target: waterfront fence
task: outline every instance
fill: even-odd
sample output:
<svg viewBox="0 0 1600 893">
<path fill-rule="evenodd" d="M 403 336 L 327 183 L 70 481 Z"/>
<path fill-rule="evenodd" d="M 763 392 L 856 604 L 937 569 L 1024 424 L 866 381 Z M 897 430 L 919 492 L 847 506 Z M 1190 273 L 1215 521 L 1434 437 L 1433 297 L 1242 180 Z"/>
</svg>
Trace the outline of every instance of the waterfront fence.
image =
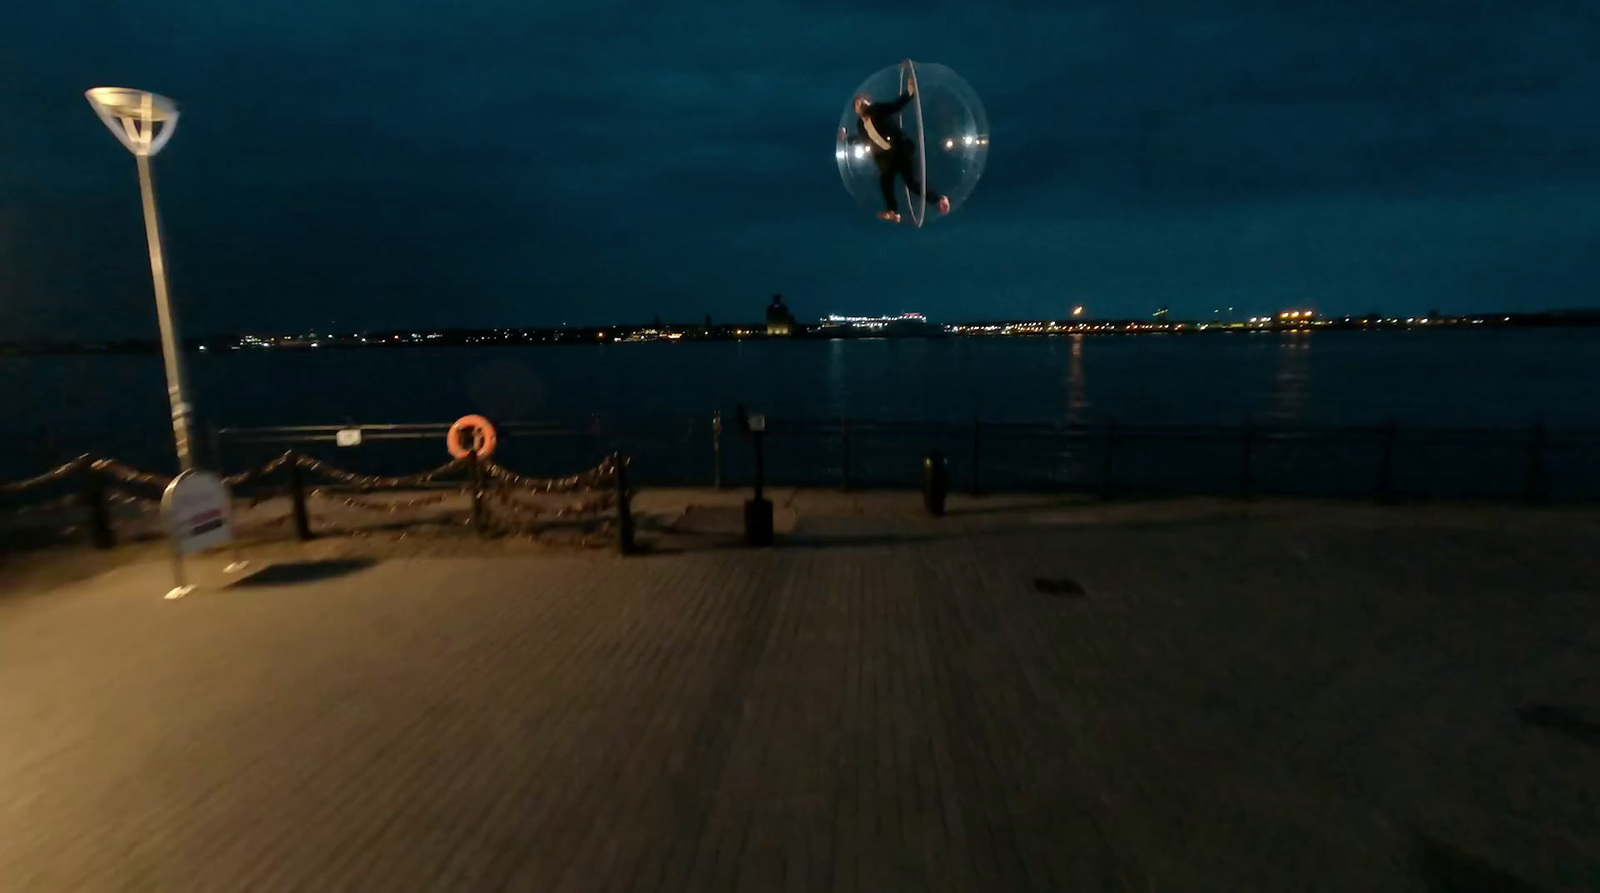
<svg viewBox="0 0 1600 893">
<path fill-rule="evenodd" d="M 1423 428 L 1386 424 L 1363 426 L 1161 425 L 1108 422 L 1095 425 L 970 421 L 952 422 L 842 418 L 794 418 L 770 415 L 765 420 L 767 484 L 850 489 L 919 487 L 923 457 L 935 450 L 947 456 L 952 489 L 971 493 L 1006 492 L 1080 493 L 1105 498 L 1193 495 L 1314 497 L 1400 501 L 1459 500 L 1573 503 L 1600 502 L 1600 429 Z M 753 479 L 752 450 L 729 413 L 635 419 L 619 424 L 595 415 L 582 420 L 496 422 L 499 458 L 533 473 L 552 473 L 596 454 L 627 453 L 637 485 L 747 487 Z M 289 446 L 366 472 L 385 472 L 416 466 L 443 449 L 448 424 L 221 428 L 210 439 L 221 468 L 260 462 Z M 359 429 L 360 447 L 337 447 L 339 429 Z"/>
<path fill-rule="evenodd" d="M 533 477 L 471 454 L 420 473 L 383 475 L 348 470 L 292 447 L 248 470 L 224 477 L 235 498 L 235 521 L 270 501 L 283 509 L 264 518 L 249 518 L 243 527 L 289 527 L 296 539 L 309 540 L 321 533 L 363 534 L 385 529 L 404 530 L 420 524 L 464 528 L 480 536 L 558 537 L 582 544 L 612 542 L 624 555 L 633 551 L 634 535 L 627 456 L 614 452 L 586 471 L 562 477 Z M 84 455 L 30 478 L 0 485 L 0 545 L 81 534 L 99 548 L 111 548 L 120 537 L 144 539 L 165 535 L 157 516 L 170 476 L 132 468 L 116 460 Z"/>
</svg>

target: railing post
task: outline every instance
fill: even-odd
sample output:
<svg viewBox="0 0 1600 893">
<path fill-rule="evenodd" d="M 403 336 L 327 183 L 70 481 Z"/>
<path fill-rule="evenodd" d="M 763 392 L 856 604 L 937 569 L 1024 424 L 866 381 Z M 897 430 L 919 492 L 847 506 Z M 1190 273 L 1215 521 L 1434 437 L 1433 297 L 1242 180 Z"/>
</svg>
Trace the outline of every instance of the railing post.
<svg viewBox="0 0 1600 893">
<path fill-rule="evenodd" d="M 299 460 L 301 456 L 294 454 L 289 462 L 293 522 L 297 540 L 308 541 L 313 537 L 309 519 L 305 489 L 304 470 Z"/>
<path fill-rule="evenodd" d="M 482 467 L 475 449 L 467 453 L 470 478 L 469 479 L 472 488 L 471 499 L 471 517 L 472 523 L 478 535 L 482 537 L 487 535 L 487 519 L 483 503 L 483 478 Z"/>
<path fill-rule="evenodd" d="M 1381 451 L 1379 475 L 1376 497 L 1380 503 L 1388 504 L 1394 502 L 1393 463 L 1397 440 L 1397 424 L 1391 420 L 1385 423 Z"/>
<path fill-rule="evenodd" d="M 981 423 L 978 414 L 974 412 L 972 435 L 971 478 L 971 494 L 976 497 L 982 493 L 981 472 Z"/>
<path fill-rule="evenodd" d="M 1535 423 L 1530 430 L 1524 493 L 1526 501 L 1533 505 L 1542 504 L 1545 498 L 1544 461 L 1545 430 L 1542 423 Z"/>
<path fill-rule="evenodd" d="M 848 491 L 850 487 L 850 445 L 849 426 L 847 417 L 841 417 L 840 425 L 841 435 L 841 476 L 840 487 L 841 491 Z"/>
<path fill-rule="evenodd" d="M 1114 494 L 1113 473 L 1113 460 L 1116 441 L 1114 421 L 1108 419 L 1105 432 L 1101 495 L 1103 500 L 1111 500 Z"/>
<path fill-rule="evenodd" d="M 1252 476 L 1253 444 L 1255 436 L 1255 431 L 1253 423 L 1246 423 L 1243 431 L 1242 454 L 1242 463 L 1240 485 L 1240 499 L 1245 500 L 1250 500 L 1252 496 Z"/>
<path fill-rule="evenodd" d="M 719 490 L 724 488 L 723 445 L 723 430 L 722 415 L 719 409 L 713 413 L 712 426 L 714 460 L 713 477 L 713 486 Z"/>
<path fill-rule="evenodd" d="M 620 555 L 628 556 L 635 552 L 634 522 L 632 517 L 627 478 L 628 458 L 619 452 L 612 455 L 615 472 L 614 479 L 616 498 L 618 546 Z"/>
<path fill-rule="evenodd" d="M 85 463 L 80 473 L 82 477 L 81 503 L 87 511 L 89 519 L 89 528 L 93 545 L 100 549 L 110 549 L 115 545 L 115 541 L 103 478 L 99 472 L 94 469 L 92 463 Z"/>
</svg>

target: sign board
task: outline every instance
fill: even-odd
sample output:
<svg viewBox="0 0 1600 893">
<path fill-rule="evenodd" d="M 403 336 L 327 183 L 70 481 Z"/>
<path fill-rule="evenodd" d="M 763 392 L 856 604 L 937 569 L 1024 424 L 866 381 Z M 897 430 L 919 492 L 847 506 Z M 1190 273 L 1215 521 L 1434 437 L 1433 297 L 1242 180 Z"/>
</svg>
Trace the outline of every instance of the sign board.
<svg viewBox="0 0 1600 893">
<path fill-rule="evenodd" d="M 162 507 L 178 554 L 188 554 L 228 544 L 232 540 L 231 521 L 231 497 L 227 487 L 220 477 L 209 472 L 189 470 L 181 473 L 169 484 L 163 496 Z"/>
<path fill-rule="evenodd" d="M 336 433 L 336 445 L 339 447 L 352 447 L 361 445 L 362 439 L 362 434 L 361 429 L 357 428 L 340 429 Z"/>
<path fill-rule="evenodd" d="M 765 416 L 761 414 L 753 414 L 748 417 L 749 430 L 752 432 L 763 432 L 765 429 Z"/>
</svg>

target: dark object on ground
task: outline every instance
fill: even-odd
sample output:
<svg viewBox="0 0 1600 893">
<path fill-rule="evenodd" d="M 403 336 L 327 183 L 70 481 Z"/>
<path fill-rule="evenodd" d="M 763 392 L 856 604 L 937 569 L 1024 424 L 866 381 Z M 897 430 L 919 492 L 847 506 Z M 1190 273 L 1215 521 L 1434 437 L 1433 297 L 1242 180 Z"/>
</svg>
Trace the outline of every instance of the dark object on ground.
<svg viewBox="0 0 1600 893">
<path fill-rule="evenodd" d="M 1079 597 L 1086 596 L 1086 592 L 1082 585 L 1076 581 L 1068 578 L 1035 578 L 1032 583 L 1035 590 L 1043 594 Z"/>
<path fill-rule="evenodd" d="M 1547 704 L 1532 704 L 1519 709 L 1516 714 L 1523 723 L 1541 727 L 1567 736 L 1591 747 L 1600 747 L 1600 722 L 1583 718 L 1572 710 Z"/>
<path fill-rule="evenodd" d="M 765 498 L 753 498 L 744 503 L 745 540 L 747 545 L 754 547 L 773 545 L 773 503 Z"/>
<path fill-rule="evenodd" d="M 944 515 L 946 498 L 948 491 L 948 473 L 946 459 L 942 452 L 934 451 L 923 459 L 923 496 L 926 509 L 931 515 L 940 516 Z"/>
</svg>

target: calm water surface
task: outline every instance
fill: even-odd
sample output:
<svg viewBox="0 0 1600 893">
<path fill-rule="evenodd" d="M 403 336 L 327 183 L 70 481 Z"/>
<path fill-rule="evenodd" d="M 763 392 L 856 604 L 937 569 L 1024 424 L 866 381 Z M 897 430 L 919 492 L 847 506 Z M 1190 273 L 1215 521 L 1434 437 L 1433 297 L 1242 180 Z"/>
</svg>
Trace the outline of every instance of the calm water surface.
<svg viewBox="0 0 1600 893">
<path fill-rule="evenodd" d="M 659 343 L 585 346 L 239 351 L 191 355 L 190 376 L 201 421 L 219 426 L 444 421 L 475 411 L 496 419 L 603 419 L 606 424 L 625 425 L 731 409 L 738 401 L 777 417 L 945 420 L 1100 422 L 1106 419 L 1147 423 L 1373 424 L 1392 419 L 1409 426 L 1505 426 L 1600 427 L 1600 329 L 1185 336 L 1078 336 L 1047 339 L 965 339 Z M 0 357 L 4 416 L 13 427 L 2 476 L 15 477 L 59 456 L 97 450 L 151 467 L 170 468 L 170 431 L 158 356 Z"/>
</svg>

